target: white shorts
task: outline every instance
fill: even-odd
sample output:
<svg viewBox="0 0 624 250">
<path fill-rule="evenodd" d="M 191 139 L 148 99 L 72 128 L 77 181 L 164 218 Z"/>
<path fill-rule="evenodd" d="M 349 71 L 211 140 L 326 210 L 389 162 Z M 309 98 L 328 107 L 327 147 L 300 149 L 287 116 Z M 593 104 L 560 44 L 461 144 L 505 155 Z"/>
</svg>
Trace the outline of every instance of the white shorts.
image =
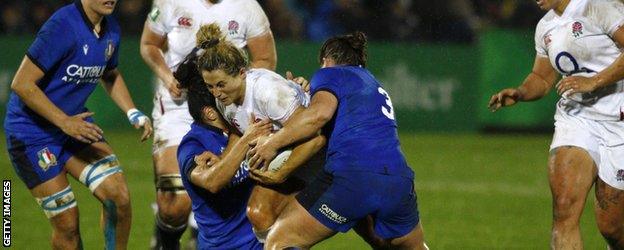
<svg viewBox="0 0 624 250">
<path fill-rule="evenodd" d="M 152 113 L 153 123 L 154 127 L 153 154 L 157 153 L 161 150 L 168 147 L 179 145 L 182 139 L 190 129 L 190 126 L 194 121 L 188 110 L 188 105 L 185 97 L 173 100 L 170 95 L 167 89 L 165 88 L 159 83 L 153 102 L 154 106 Z"/>
<path fill-rule="evenodd" d="M 570 115 L 565 112 L 560 111 L 558 107 L 555 116 L 555 130 L 552 142 L 550 148 L 551 154 L 556 147 L 567 146 L 575 146 L 585 149 L 593 159 L 598 169 L 598 174 L 599 178 L 612 187 L 622 190 L 624 190 L 624 121 L 603 121 L 587 119 Z"/>
</svg>

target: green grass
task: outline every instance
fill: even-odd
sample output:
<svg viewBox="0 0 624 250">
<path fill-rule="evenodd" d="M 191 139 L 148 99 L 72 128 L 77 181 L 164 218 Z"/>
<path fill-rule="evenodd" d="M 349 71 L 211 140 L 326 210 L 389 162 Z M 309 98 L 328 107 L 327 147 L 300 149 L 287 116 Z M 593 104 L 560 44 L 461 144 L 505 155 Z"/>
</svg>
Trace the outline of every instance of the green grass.
<svg viewBox="0 0 624 250">
<path fill-rule="evenodd" d="M 550 192 L 548 188 L 546 167 L 550 135 L 459 135 L 401 134 L 402 148 L 415 172 L 419 207 L 428 245 L 433 249 L 545 249 L 549 247 L 551 208 Z M 133 221 L 129 249 L 147 249 L 153 226 L 153 218 L 150 204 L 154 199 L 154 193 L 150 145 L 138 143 L 139 134 L 135 132 L 109 132 L 105 134 L 122 163 L 131 193 L 133 212 Z M 0 143 L 0 166 L 2 178 L 12 180 L 12 227 L 13 247 L 17 249 L 49 249 L 50 226 L 44 215 L 10 166 L 4 143 Z M 80 227 L 85 249 L 103 249 L 103 239 L 98 223 L 101 206 L 85 187 L 74 181 L 72 185 L 80 208 Z M 605 245 L 596 228 L 590 201 L 582 218 L 582 232 L 586 249 L 605 249 Z M 367 245 L 352 232 L 345 234 L 339 234 L 318 245 L 316 249 L 367 249 Z"/>
</svg>

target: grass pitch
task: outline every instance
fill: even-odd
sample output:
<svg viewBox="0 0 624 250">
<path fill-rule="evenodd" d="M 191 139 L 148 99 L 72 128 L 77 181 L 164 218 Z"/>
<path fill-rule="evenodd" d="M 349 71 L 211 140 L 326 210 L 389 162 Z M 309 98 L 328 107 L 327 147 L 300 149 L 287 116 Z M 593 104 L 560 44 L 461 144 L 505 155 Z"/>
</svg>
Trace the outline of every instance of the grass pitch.
<svg viewBox="0 0 624 250">
<path fill-rule="evenodd" d="M 547 182 L 547 160 L 550 135 L 513 135 L 401 134 L 402 150 L 416 173 L 416 184 L 419 208 L 427 242 L 432 249 L 545 249 L 549 248 L 551 209 L 551 200 Z M 107 131 L 105 135 L 121 161 L 131 194 L 133 213 L 133 220 L 129 249 L 147 249 L 153 228 L 153 217 L 150 205 L 155 196 L 153 182 L 150 145 L 138 143 L 139 133 L 135 131 Z M 4 135 L 0 134 L 2 141 L 0 145 L 0 171 L 2 178 L 12 180 L 12 249 L 48 249 L 51 227 L 24 185 L 15 174 L 8 159 Z M 72 187 L 77 197 L 80 214 L 80 229 L 85 249 L 103 249 L 103 235 L 99 227 L 100 203 L 90 194 L 89 190 L 76 181 L 71 181 Z M 586 249 L 605 249 L 605 244 L 597 231 L 592 207 L 593 192 L 591 192 L 588 204 L 581 220 L 582 233 Z M 315 249 L 365 249 L 370 248 L 355 234 L 351 232 L 346 234 L 339 234 L 318 245 Z"/>
</svg>

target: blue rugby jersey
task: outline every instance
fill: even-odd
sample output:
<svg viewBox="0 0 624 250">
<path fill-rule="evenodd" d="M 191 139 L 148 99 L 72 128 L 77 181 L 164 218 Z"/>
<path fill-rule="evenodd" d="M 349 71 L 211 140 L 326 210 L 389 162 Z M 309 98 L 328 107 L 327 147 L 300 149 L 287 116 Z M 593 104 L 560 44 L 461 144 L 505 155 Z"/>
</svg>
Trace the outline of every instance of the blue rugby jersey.
<svg viewBox="0 0 624 250">
<path fill-rule="evenodd" d="M 192 201 L 192 208 L 199 228 L 198 243 L 198 249 L 239 249 L 257 240 L 246 216 L 247 203 L 254 183 L 248 178 L 249 174 L 247 166 L 243 164 L 239 169 L 228 185 L 219 192 L 214 194 L 190 182 L 190 173 L 194 164 L 194 157 L 205 151 L 209 151 L 220 156 L 227 144 L 227 136 L 218 128 L 193 122 L 191 129 L 183 138 L 178 149 L 177 156 L 183 183 Z"/>
<path fill-rule="evenodd" d="M 87 99 L 96 87 L 99 80 L 105 71 L 116 68 L 118 63 L 118 52 L 120 40 L 120 29 L 118 24 L 112 16 L 105 16 L 102 21 L 99 35 L 95 34 L 93 25 L 87 17 L 79 0 L 75 3 L 65 6 L 56 11 L 46 22 L 39 31 L 35 40 L 25 55 L 45 73 L 44 77 L 36 83 L 50 100 L 64 112 L 70 116 L 87 111 L 85 104 Z M 26 106 L 15 93 L 11 93 L 7 108 L 7 112 L 4 125 L 6 131 L 16 133 L 27 133 L 38 138 L 56 137 L 63 134 L 58 128 Z"/>
<path fill-rule="evenodd" d="M 327 91 L 333 94 L 338 100 L 338 106 L 335 114 L 331 121 L 321 130 L 328 139 L 328 144 L 326 170 L 331 171 L 365 171 L 406 176 L 413 178 L 413 172 L 409 167 L 400 149 L 394 112 L 390 98 L 381 85 L 367 69 L 356 66 L 336 66 L 317 70 L 311 80 L 311 91 L 313 95 L 320 91 Z"/>
</svg>

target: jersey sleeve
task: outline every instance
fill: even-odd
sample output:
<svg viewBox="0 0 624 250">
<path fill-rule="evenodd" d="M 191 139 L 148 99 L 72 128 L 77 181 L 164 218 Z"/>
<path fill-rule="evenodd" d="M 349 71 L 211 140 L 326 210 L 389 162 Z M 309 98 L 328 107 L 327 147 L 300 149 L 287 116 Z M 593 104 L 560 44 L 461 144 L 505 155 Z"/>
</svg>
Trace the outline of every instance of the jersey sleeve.
<svg viewBox="0 0 624 250">
<path fill-rule="evenodd" d="M 247 18 L 246 17 L 247 23 L 245 33 L 247 39 L 253 38 L 264 34 L 270 31 L 270 25 L 267 17 L 263 10 L 257 1 L 251 0 L 248 5 Z"/>
<path fill-rule="evenodd" d="M 177 156 L 180 169 L 180 173 L 186 174 L 190 181 L 190 174 L 195 166 L 194 157 L 201 154 L 206 151 L 211 152 L 216 155 L 221 155 L 221 147 L 216 141 L 214 137 L 209 134 L 203 133 L 197 134 L 192 134 L 192 132 L 189 132 L 178 146 Z"/>
<path fill-rule="evenodd" d="M 541 20 L 536 27 L 534 39 L 535 43 L 535 48 L 537 56 L 546 57 L 548 56 L 547 51 L 547 47 L 545 43 L 545 39 L 550 39 L 549 37 L 545 37 L 543 23 Z"/>
<path fill-rule="evenodd" d="M 29 48 L 26 55 L 29 59 L 43 71 L 45 72 L 49 71 L 52 67 L 61 61 L 65 57 L 70 54 L 74 44 L 74 32 L 70 30 L 69 26 L 63 25 L 61 20 L 54 18 L 50 18 L 42 27 L 38 33 L 34 41 Z"/>
<path fill-rule="evenodd" d="M 339 69 L 325 68 L 317 71 L 313 76 L 310 83 L 311 95 L 313 96 L 319 91 L 327 91 L 333 94 L 339 100 L 342 96 L 340 85 L 340 83 L 338 82 L 340 71 Z"/>
<path fill-rule="evenodd" d="M 610 35 L 608 36 L 613 36 L 616 31 L 624 24 L 624 4 L 619 1 L 609 0 L 607 1 L 598 1 L 594 3 L 593 10 L 591 13 L 592 17 L 597 23 L 604 33 Z"/>
<path fill-rule="evenodd" d="M 150 30 L 159 35 L 164 36 L 172 30 L 173 28 L 170 21 L 172 13 L 174 7 L 171 1 L 167 0 L 155 0 L 153 4 L 152 9 L 147 17 L 147 25 L 150 29 Z"/>
<path fill-rule="evenodd" d="M 305 98 L 303 91 L 294 84 L 289 82 L 285 79 L 272 75 L 268 76 L 263 76 L 257 84 L 257 86 L 254 91 L 254 99 L 259 111 L 266 115 L 270 120 L 278 122 L 283 125 L 293 113 L 295 110 L 303 105 Z"/>
<path fill-rule="evenodd" d="M 202 146 L 201 142 L 193 138 L 182 141 L 184 142 L 179 145 L 177 154 L 180 171 L 183 174 L 190 180 L 190 174 L 193 169 L 195 164 L 194 157 L 200 154 L 205 151 Z"/>
</svg>

